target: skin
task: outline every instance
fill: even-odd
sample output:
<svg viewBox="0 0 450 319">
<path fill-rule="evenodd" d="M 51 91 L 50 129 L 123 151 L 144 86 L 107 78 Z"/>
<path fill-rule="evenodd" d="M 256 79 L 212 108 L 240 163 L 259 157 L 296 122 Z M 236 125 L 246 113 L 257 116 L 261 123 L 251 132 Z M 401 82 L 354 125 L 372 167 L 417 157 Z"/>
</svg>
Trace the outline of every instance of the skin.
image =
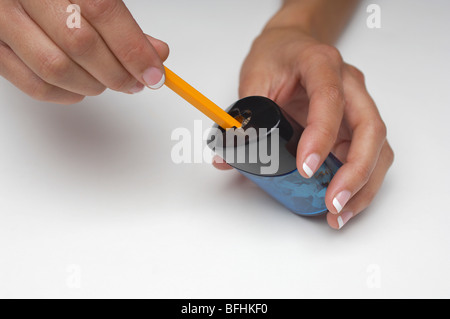
<svg viewBox="0 0 450 319">
<path fill-rule="evenodd" d="M 169 49 L 166 44 L 143 33 L 123 2 L 119 0 L 1 0 L 0 5 L 0 74 L 28 95 L 38 100 L 62 104 L 71 104 L 79 102 L 85 97 L 99 95 L 107 88 L 124 93 L 136 93 L 159 82 L 164 74 L 163 61 L 168 57 Z M 67 28 L 66 22 L 69 15 L 66 11 L 70 4 L 79 5 L 82 13 L 81 28 Z"/>
<path fill-rule="evenodd" d="M 369 206 L 381 186 L 386 174 L 394 159 L 394 154 L 386 138 L 386 127 L 373 100 L 367 91 L 363 73 L 355 67 L 345 63 L 338 50 L 332 45 L 350 17 L 358 1 L 351 0 L 288 0 L 268 23 L 262 32 L 256 39 L 242 67 L 240 82 L 240 97 L 259 95 L 269 97 L 283 108 L 305 128 L 298 145 L 297 158 L 297 167 L 302 177 L 309 178 L 304 166 L 305 161 L 314 173 L 332 151 L 344 164 L 329 184 L 325 199 L 328 210 L 327 217 L 328 224 L 334 229 L 338 229 Z M 231 168 L 218 157 L 213 164 L 220 169 Z M 335 197 L 343 209 L 338 211 L 334 203 Z M 313 153 L 314 161 L 308 160 Z"/>
<path fill-rule="evenodd" d="M 332 46 L 351 15 L 357 0 L 286 0 L 255 41 L 242 67 L 240 82 L 240 98 L 257 94 L 273 99 L 304 126 L 305 130 L 299 142 L 297 164 L 300 174 L 308 179 L 308 172 L 304 170 L 305 162 L 314 173 L 331 151 L 345 164 L 330 182 L 326 196 L 328 224 L 335 229 L 367 208 L 377 193 L 394 158 L 393 152 L 386 139 L 386 129 L 374 102 L 366 90 L 363 73 L 345 62 L 337 49 Z M 169 55 L 168 45 L 143 33 L 122 0 L 1 0 L 0 5 L 0 74 L 28 95 L 38 100 L 62 104 L 79 103 L 84 97 L 99 95 L 107 88 L 126 93 L 137 93 L 146 86 L 154 88 L 156 83 L 162 86 L 164 72 L 163 63 Z M 82 20 L 80 29 L 66 27 L 67 8 L 72 3 L 81 7 Z M 230 169 L 228 165 L 218 160 L 214 165 L 221 169 Z M 338 212 L 333 202 L 335 198 L 340 199 L 342 210 Z"/>
</svg>

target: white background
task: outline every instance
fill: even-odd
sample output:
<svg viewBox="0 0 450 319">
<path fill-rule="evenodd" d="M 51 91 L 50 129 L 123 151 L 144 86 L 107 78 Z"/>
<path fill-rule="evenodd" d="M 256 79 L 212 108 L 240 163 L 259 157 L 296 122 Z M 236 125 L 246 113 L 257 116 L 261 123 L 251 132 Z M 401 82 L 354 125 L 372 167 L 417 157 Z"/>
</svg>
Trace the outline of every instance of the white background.
<svg viewBox="0 0 450 319">
<path fill-rule="evenodd" d="M 212 122 L 166 88 L 133 96 L 110 92 L 73 106 L 57 106 L 33 101 L 1 78 L 0 85 L 0 297 L 74 297 L 226 298 L 405 297 L 450 297 L 450 236 L 449 181 L 450 95 L 448 76 L 450 72 L 449 2 L 445 0 L 364 1 L 338 45 L 346 61 L 364 70 L 370 90 L 388 127 L 388 136 L 397 157 L 373 205 L 338 232 L 329 228 L 324 218 L 301 218 L 289 212 L 236 172 L 219 172 L 207 164 L 175 165 L 171 160 L 171 132 L 178 127 L 193 129 L 194 120 L 202 120 L 205 130 Z M 280 4 L 277 0 L 239 0 L 143 1 L 131 0 L 126 3 L 145 31 L 168 42 L 172 50 L 167 65 L 224 108 L 237 99 L 239 69 L 253 39 Z M 382 29 L 368 29 L 366 8 L 373 1 L 382 7 Z"/>
</svg>

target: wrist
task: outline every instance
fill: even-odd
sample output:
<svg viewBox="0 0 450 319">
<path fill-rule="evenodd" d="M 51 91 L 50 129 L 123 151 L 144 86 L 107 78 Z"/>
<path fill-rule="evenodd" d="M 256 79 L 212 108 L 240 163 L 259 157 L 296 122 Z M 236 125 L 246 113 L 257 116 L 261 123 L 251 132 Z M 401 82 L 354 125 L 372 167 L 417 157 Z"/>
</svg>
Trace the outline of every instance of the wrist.
<svg viewBox="0 0 450 319">
<path fill-rule="evenodd" d="M 310 6 L 306 6 L 302 1 L 285 1 L 284 5 L 280 8 L 278 12 L 272 17 L 263 29 L 263 33 L 270 30 L 274 29 L 278 29 L 291 28 L 299 30 L 308 35 L 312 36 L 316 33 L 314 30 L 313 15 Z"/>
<path fill-rule="evenodd" d="M 321 42 L 332 44 L 336 41 L 340 33 L 344 28 L 359 1 L 357 0 L 284 0 L 283 6 L 280 9 L 270 20 L 264 29 L 264 31 L 276 28 L 293 28 L 301 31 L 305 34 L 312 37 Z"/>
</svg>

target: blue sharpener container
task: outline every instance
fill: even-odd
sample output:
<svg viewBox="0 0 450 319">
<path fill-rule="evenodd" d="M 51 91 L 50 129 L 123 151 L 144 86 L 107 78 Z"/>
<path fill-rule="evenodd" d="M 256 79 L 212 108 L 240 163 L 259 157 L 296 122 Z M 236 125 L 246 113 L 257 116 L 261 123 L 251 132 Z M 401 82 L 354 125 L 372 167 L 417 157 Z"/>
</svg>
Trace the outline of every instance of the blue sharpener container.
<svg viewBox="0 0 450 319">
<path fill-rule="evenodd" d="M 291 118 L 273 101 L 265 97 L 253 96 L 239 100 L 226 111 L 243 124 L 241 129 L 225 130 L 215 124 L 207 145 L 233 167 L 294 213 L 305 216 L 315 216 L 327 212 L 325 201 L 325 194 L 329 183 L 342 164 L 331 152 L 325 161 L 312 178 L 306 179 L 301 176 L 296 167 L 297 145 L 304 128 Z"/>
</svg>

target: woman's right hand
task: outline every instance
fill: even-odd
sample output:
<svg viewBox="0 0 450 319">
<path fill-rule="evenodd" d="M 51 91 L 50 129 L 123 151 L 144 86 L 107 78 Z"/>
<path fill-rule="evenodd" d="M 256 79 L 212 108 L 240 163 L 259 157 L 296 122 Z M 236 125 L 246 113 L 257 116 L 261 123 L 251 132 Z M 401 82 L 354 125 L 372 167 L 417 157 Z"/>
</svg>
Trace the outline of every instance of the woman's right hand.
<svg viewBox="0 0 450 319">
<path fill-rule="evenodd" d="M 144 34 L 125 5 L 122 0 L 0 0 L 0 74 L 28 95 L 38 100 L 62 104 L 71 104 L 79 102 L 86 96 L 99 95 L 107 88 L 117 91 L 132 94 L 143 90 L 145 86 L 156 89 L 164 85 L 165 75 L 163 63 L 169 54 L 169 47 L 163 42 Z M 71 5 L 79 5 L 81 16 L 81 28 L 70 28 L 67 23 L 68 19 L 73 12 L 69 11 Z"/>
</svg>

